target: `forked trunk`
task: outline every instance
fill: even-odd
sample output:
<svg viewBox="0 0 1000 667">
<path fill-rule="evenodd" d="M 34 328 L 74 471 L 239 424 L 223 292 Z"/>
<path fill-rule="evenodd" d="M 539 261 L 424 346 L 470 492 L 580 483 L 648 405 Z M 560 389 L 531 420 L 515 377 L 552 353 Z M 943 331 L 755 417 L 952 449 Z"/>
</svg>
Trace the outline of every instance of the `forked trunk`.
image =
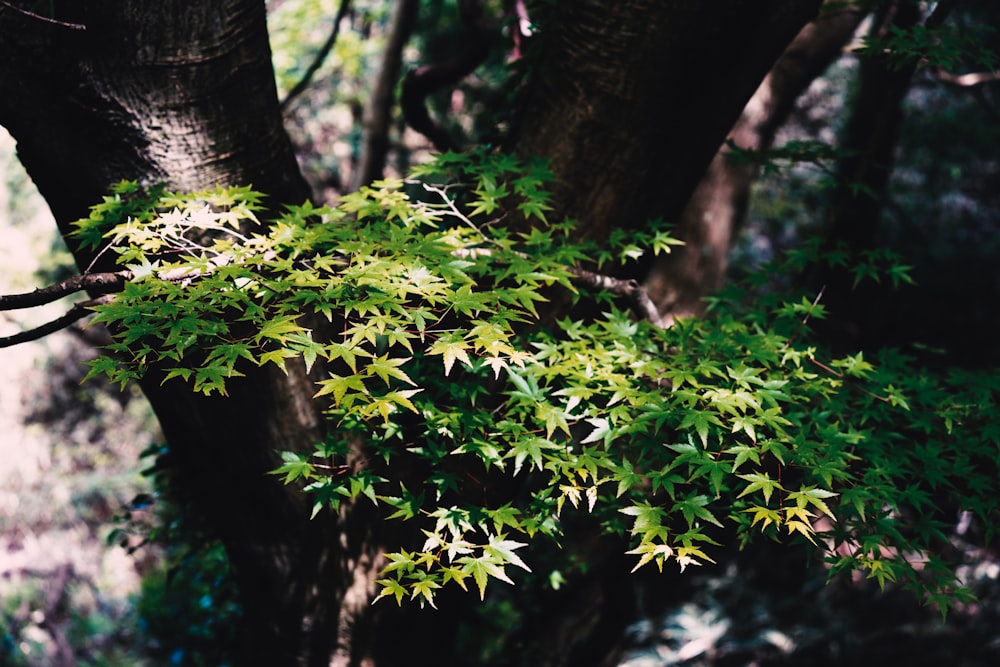
<svg viewBox="0 0 1000 667">
<path fill-rule="evenodd" d="M 536 76 L 530 82 L 514 142 L 519 154 L 548 156 L 560 183 L 554 217 L 577 219 L 581 236 L 604 241 L 612 229 L 637 229 L 656 218 L 676 222 L 709 164 L 761 80 L 799 30 L 818 13 L 820 0 L 784 0 L 701 2 L 650 0 L 559 2 L 552 10 Z M 683 291 L 669 271 L 659 267 L 651 285 L 668 320 L 675 304 L 663 296 Z M 675 253 L 685 257 L 703 253 L 700 230 L 681 227 L 675 233 L 690 244 Z"/>
</svg>

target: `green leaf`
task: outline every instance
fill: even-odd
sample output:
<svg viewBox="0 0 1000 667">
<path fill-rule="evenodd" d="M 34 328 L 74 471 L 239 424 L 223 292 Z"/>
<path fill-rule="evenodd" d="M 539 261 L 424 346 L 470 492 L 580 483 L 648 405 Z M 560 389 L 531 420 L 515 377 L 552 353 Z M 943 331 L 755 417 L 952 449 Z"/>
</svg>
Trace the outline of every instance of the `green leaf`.
<svg viewBox="0 0 1000 667">
<path fill-rule="evenodd" d="M 532 571 L 519 556 L 514 552 L 517 550 L 527 546 L 528 544 L 505 539 L 503 535 L 490 536 L 489 543 L 484 548 L 484 553 L 495 558 L 497 562 L 504 563 L 510 563 L 528 572 Z"/>
<path fill-rule="evenodd" d="M 390 578 L 376 580 L 381 588 L 373 603 L 385 597 L 392 596 L 396 598 L 396 602 L 401 605 L 403 599 L 407 594 L 406 588 L 401 585 L 398 580 Z"/>
<path fill-rule="evenodd" d="M 437 341 L 428 348 L 427 355 L 442 355 L 444 364 L 445 376 L 449 375 L 453 365 L 457 359 L 467 366 L 471 368 L 472 364 L 467 351 L 472 346 L 460 336 L 454 335 L 449 335 Z"/>
<path fill-rule="evenodd" d="M 767 473 L 738 474 L 739 478 L 750 482 L 737 496 L 742 497 L 760 491 L 764 498 L 765 502 L 769 502 L 771 496 L 775 490 L 783 490 L 780 484 L 775 480 L 771 479 Z"/>
<path fill-rule="evenodd" d="M 309 457 L 290 452 L 283 452 L 282 455 L 283 464 L 269 474 L 284 475 L 283 483 L 288 484 L 298 479 L 304 479 L 308 480 L 314 477 L 315 467 L 309 462 Z"/>
<path fill-rule="evenodd" d="M 706 410 L 696 410 L 687 413 L 678 428 L 681 430 L 689 429 L 693 427 L 698 435 L 704 447 L 708 447 L 708 439 L 709 429 L 711 425 L 722 426 L 722 423 L 716 415 Z"/>
<path fill-rule="evenodd" d="M 314 394 L 314 398 L 330 394 L 333 395 L 335 405 L 340 405 L 349 394 L 358 394 L 366 396 L 370 393 L 365 385 L 365 377 L 358 374 L 347 376 L 342 376 L 331 374 L 330 379 L 318 382 L 320 389 Z"/>
<path fill-rule="evenodd" d="M 640 560 L 630 572 L 634 573 L 644 565 L 650 562 L 655 561 L 660 571 L 662 571 L 664 560 L 674 555 L 674 550 L 666 544 L 647 541 L 642 541 L 639 546 L 626 552 L 627 554 L 640 555 Z"/>
<path fill-rule="evenodd" d="M 391 358 L 387 355 L 382 356 L 371 360 L 366 364 L 366 376 L 378 376 L 385 382 L 386 386 L 390 385 L 390 378 L 398 379 L 412 386 L 416 386 L 413 380 L 399 367 L 410 361 L 410 358 Z"/>
<path fill-rule="evenodd" d="M 507 576 L 502 565 L 498 564 L 493 556 L 485 554 L 476 558 L 469 556 L 458 559 L 457 563 L 462 566 L 462 571 L 472 576 L 479 590 L 481 599 L 484 600 L 486 586 L 490 577 L 500 580 L 513 585 L 513 581 Z"/>
</svg>

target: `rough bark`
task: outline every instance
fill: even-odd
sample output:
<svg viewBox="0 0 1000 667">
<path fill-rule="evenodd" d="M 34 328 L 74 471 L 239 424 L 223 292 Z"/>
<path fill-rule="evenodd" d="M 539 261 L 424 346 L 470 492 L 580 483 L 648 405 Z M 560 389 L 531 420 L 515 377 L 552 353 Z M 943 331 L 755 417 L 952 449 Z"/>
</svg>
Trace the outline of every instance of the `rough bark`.
<svg viewBox="0 0 1000 667">
<path fill-rule="evenodd" d="M 582 235 L 603 240 L 614 227 L 637 228 L 652 218 L 677 219 L 716 151 L 768 70 L 795 35 L 817 12 L 820 0 L 723 1 L 708 3 L 654 0 L 628 0 L 612 3 L 601 0 L 581 0 L 557 3 L 548 19 L 538 67 L 530 84 L 512 144 L 520 154 L 547 156 L 561 183 L 553 216 L 578 219 Z"/>
<path fill-rule="evenodd" d="M 658 260 L 647 278 L 647 286 L 660 311 L 678 318 L 699 315 L 704 311 L 704 297 L 721 287 L 724 281 L 732 239 L 745 219 L 751 188 L 759 170 L 757 166 L 729 160 L 729 148 L 723 147 L 716 155 L 688 203 L 677 224 L 678 232 L 688 245 Z M 738 148 L 760 151 L 770 148 L 776 132 L 784 123 L 802 92 L 840 56 L 845 45 L 853 36 L 866 12 L 856 7 L 834 6 L 842 3 L 827 0 L 825 4 L 830 8 L 801 30 L 779 59 L 760 85 L 729 134 L 729 138 Z"/>
<path fill-rule="evenodd" d="M 280 121 L 262 1 L 250 0 L 199 2 L 96 1 L 55 3 L 56 15 L 44 19 L 9 10 L 0 12 L 0 121 L 17 140 L 19 157 L 50 206 L 64 235 L 119 179 L 136 179 L 146 184 L 161 183 L 180 191 L 222 184 L 251 184 L 270 195 L 275 203 L 304 201 L 309 194 Z M 359 550 L 336 540 L 339 526 L 330 518 L 308 522 L 308 508 L 300 494 L 266 473 L 277 465 L 276 450 L 304 448 L 323 436 L 323 420 L 310 400 L 313 390 L 300 368 L 288 373 L 249 369 L 248 376 L 232 384 L 228 398 L 204 398 L 176 381 L 162 385 L 152 376 L 142 383 L 168 439 L 170 464 L 188 500 L 223 541 L 234 566 L 246 615 L 238 659 L 243 664 L 327 664 L 337 636 L 337 610 L 348 586 L 337 577 L 351 571 Z M 68 238 L 80 267 L 88 267 L 93 259 Z"/>
</svg>

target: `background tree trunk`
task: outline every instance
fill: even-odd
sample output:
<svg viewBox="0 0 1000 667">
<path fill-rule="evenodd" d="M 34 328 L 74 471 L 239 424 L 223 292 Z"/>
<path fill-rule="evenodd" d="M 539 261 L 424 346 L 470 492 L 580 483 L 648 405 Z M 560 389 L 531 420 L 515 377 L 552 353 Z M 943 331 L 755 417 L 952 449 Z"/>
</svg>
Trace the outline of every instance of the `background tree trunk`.
<svg viewBox="0 0 1000 667">
<path fill-rule="evenodd" d="M 354 191 L 382 177 L 390 147 L 389 137 L 395 98 L 394 93 L 402 68 L 403 50 L 410 36 L 417 17 L 419 2 L 415 0 L 397 0 L 391 14 L 382 61 L 375 79 L 371 96 L 366 102 L 363 114 L 363 136 L 359 162 L 356 172 L 352 177 L 349 191 Z"/>
<path fill-rule="evenodd" d="M 840 244 L 855 255 L 873 247 L 886 199 L 904 114 L 903 104 L 918 64 L 915 60 L 897 65 L 890 62 L 887 54 L 867 53 L 861 56 L 856 88 L 850 101 L 849 115 L 839 146 L 841 156 L 837 164 L 837 184 L 823 231 L 825 247 L 830 249 Z M 859 323 L 865 320 L 869 327 L 883 319 L 872 312 L 865 313 L 865 302 L 854 292 L 854 277 L 845 266 L 819 268 L 811 278 L 814 291 L 823 290 L 823 300 L 831 315 L 822 325 L 825 332 L 852 346 L 863 345 L 864 334 Z M 884 4 L 874 13 L 870 35 L 883 39 L 893 28 L 907 30 L 922 20 L 920 5 L 912 0 L 896 0 Z M 929 21 L 942 22 L 949 3 L 939 3 Z"/>
<path fill-rule="evenodd" d="M 547 157 L 558 179 L 551 219 L 575 218 L 581 237 L 604 241 L 613 228 L 638 229 L 654 218 L 677 219 L 708 165 L 747 102 L 785 47 L 817 12 L 821 1 L 712 2 L 665 2 L 661 0 L 575 0 L 558 3 L 545 18 L 542 48 L 534 75 L 526 90 L 510 144 L 520 155 Z M 578 536 L 576 560 L 590 564 L 585 573 L 578 573 L 559 591 L 546 591 L 516 639 L 519 650 L 504 665 L 613 665 L 619 637 L 636 612 L 628 566 L 621 557 L 623 544 Z M 560 318 L 557 305 L 546 317 Z"/>
<path fill-rule="evenodd" d="M 661 312 L 668 312 L 675 317 L 687 317 L 701 314 L 704 310 L 704 298 L 722 286 L 727 268 L 731 242 L 745 221 L 751 188 L 760 169 L 755 165 L 735 162 L 729 158 L 730 149 L 723 147 L 716 155 L 683 211 L 676 229 L 689 245 L 658 259 L 647 279 L 647 287 Z M 826 10 L 814 21 L 803 28 L 775 64 L 756 91 L 728 136 L 738 148 L 763 152 L 772 146 L 775 134 L 787 119 L 799 95 L 839 57 L 865 15 L 865 11 L 830 0 L 826 0 Z"/>
</svg>

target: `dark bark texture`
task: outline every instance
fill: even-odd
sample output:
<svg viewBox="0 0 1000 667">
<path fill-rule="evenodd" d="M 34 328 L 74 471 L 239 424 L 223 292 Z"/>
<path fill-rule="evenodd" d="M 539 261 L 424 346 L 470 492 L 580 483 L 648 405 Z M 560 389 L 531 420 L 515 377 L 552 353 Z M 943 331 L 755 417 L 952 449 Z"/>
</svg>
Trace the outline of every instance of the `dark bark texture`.
<svg viewBox="0 0 1000 667">
<path fill-rule="evenodd" d="M 613 228 L 639 228 L 655 217 L 676 222 L 697 184 L 752 94 L 789 42 L 818 13 L 819 0 L 724 1 L 708 3 L 656 0 L 630 0 L 612 3 L 600 0 L 580 0 L 556 4 L 549 16 L 537 71 L 529 85 L 514 141 L 518 153 L 548 157 L 561 184 L 554 216 L 577 219 L 583 236 L 603 240 Z M 695 242 L 683 252 L 700 252 Z"/>
<path fill-rule="evenodd" d="M 83 26 L 81 30 L 9 10 L 0 12 L 0 119 L 17 141 L 19 157 L 50 206 L 64 234 L 119 180 L 129 179 L 182 191 L 221 185 L 251 184 L 271 196 L 272 203 L 301 202 L 310 196 L 280 122 L 263 3 L 255 0 L 207 2 L 96 1 L 55 3 L 54 20 Z M 188 501 L 224 543 L 234 567 L 246 616 L 238 656 L 242 665 L 327 664 L 338 638 L 338 609 L 352 583 L 348 575 L 362 556 L 333 519 L 308 521 L 309 509 L 301 494 L 266 473 L 277 465 L 276 451 L 301 449 L 323 437 L 323 419 L 310 399 L 314 390 L 299 368 L 288 373 L 253 369 L 232 385 L 226 399 L 195 396 L 182 384 L 150 377 L 142 383 L 168 439 L 170 465 Z M 79 267 L 86 269 L 94 258 L 73 247 Z"/>
</svg>

